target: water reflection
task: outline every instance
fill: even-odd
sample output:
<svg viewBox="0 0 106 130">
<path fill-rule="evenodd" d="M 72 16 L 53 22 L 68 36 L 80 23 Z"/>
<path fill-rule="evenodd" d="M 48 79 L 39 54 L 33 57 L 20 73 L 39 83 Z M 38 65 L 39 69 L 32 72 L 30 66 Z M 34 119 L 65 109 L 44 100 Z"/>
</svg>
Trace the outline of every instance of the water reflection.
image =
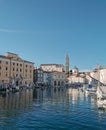
<svg viewBox="0 0 106 130">
<path fill-rule="evenodd" d="M 4 96 L 0 96 L 0 110 L 20 110 L 28 107 L 29 109 L 29 106 L 33 106 L 33 104 L 36 106 L 38 106 L 44 103 L 53 103 L 66 102 L 64 101 L 69 100 L 69 94 L 68 96 L 66 92 L 67 90 L 68 89 L 53 88 L 49 88 L 43 89 L 40 88 L 32 90 L 27 90 L 20 92 L 14 93 L 10 93 Z"/>
<path fill-rule="evenodd" d="M 40 106 L 46 104 L 52 104 L 61 103 L 65 106 L 67 110 L 70 109 L 70 105 L 77 105 L 79 101 L 80 103 L 80 104 L 84 102 L 89 105 L 89 102 L 92 108 L 93 108 L 97 107 L 96 100 L 95 98 L 90 97 L 86 97 L 82 92 L 77 89 L 68 88 L 70 89 L 62 88 L 47 88 L 43 89 L 39 88 L 37 89 L 31 90 L 27 90 L 20 92 L 18 92 L 14 94 L 11 93 L 7 95 L 4 97 L 0 96 L 0 110 L 19 110 L 27 108 Z"/>
<path fill-rule="evenodd" d="M 5 97 L 0 96 L 0 110 L 14 110 L 19 109 L 17 110 L 25 108 L 30 105 L 30 104 L 33 100 L 33 91 L 31 90 L 29 91 L 18 92 L 14 94 L 12 93 L 7 94 Z"/>
<path fill-rule="evenodd" d="M 41 89 L 43 88 L 39 88 L 37 89 L 31 90 L 27 90 L 13 94 L 9 94 L 4 97 L 0 96 L 0 110 L 11 110 L 20 109 L 20 110 L 22 109 L 29 108 L 29 106 L 39 107 L 39 106 L 50 103 L 53 104 L 60 103 L 65 104 L 63 105 L 67 108 L 65 109 L 68 110 L 70 109 L 70 105 L 77 105 L 77 104 L 80 99 L 81 101 L 83 96 L 83 101 L 84 100 L 88 100 L 84 96 L 78 89 L 74 89 L 70 88 L 69 89 L 63 88 L 47 88 Z"/>
<path fill-rule="evenodd" d="M 0 96 L 0 129 L 3 128 L 9 129 L 7 128 L 11 127 L 14 129 L 20 128 L 21 129 L 29 128 L 38 129 L 43 129 L 45 126 L 45 129 L 66 129 L 70 128 L 75 129 L 82 129 L 88 127 L 88 129 L 92 129 L 96 126 L 98 130 L 100 129 L 98 128 L 102 128 L 102 125 L 105 125 L 106 113 L 106 111 L 102 111 L 98 109 L 97 108 L 96 99 L 91 96 L 86 97 L 83 92 L 79 91 L 81 90 L 76 89 L 68 88 L 70 89 L 62 88 L 47 88 L 41 89 L 43 88 L 36 88 L 38 89 L 31 90 L 27 90 L 20 92 L 12 94 L 12 93 L 9 94 L 4 97 Z M 98 124 L 99 121 L 99 126 Z"/>
<path fill-rule="evenodd" d="M 52 102 L 59 102 L 64 101 L 66 96 L 66 92 L 67 90 L 66 89 L 54 88 L 41 89 L 39 88 L 40 89 L 35 89 L 33 93 L 33 97 L 35 102 L 38 101 L 36 102 L 40 102 L 39 103 L 48 101 L 49 103 L 49 101 Z"/>
<path fill-rule="evenodd" d="M 74 105 L 77 104 L 78 96 L 79 92 L 78 89 L 69 88 L 68 91 L 69 96 L 72 101 L 72 102 Z"/>
</svg>

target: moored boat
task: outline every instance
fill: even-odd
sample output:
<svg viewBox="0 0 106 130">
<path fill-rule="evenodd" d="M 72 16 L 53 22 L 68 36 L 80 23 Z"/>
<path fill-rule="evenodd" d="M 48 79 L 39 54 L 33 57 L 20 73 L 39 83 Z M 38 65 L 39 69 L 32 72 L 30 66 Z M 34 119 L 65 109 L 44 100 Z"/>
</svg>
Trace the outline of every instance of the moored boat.
<svg viewBox="0 0 106 130">
<path fill-rule="evenodd" d="M 96 94 L 96 90 L 97 92 L 96 88 L 95 88 L 90 84 L 88 84 L 85 89 L 85 91 L 84 89 L 85 94 L 89 95 L 90 94 Z"/>
</svg>

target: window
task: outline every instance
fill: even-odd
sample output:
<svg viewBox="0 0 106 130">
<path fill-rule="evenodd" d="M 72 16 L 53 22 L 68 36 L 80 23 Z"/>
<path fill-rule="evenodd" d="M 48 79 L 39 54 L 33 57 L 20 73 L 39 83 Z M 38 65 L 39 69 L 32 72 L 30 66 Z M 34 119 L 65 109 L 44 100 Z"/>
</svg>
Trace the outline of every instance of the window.
<svg viewBox="0 0 106 130">
<path fill-rule="evenodd" d="M 18 67 L 18 62 L 17 65 Z"/>
<path fill-rule="evenodd" d="M 20 69 L 20 72 L 22 72 L 22 69 Z"/>
<path fill-rule="evenodd" d="M 20 67 L 22 67 L 22 64 L 20 64 Z"/>
<path fill-rule="evenodd" d="M 13 70 L 14 71 L 15 71 L 14 67 Z"/>
<path fill-rule="evenodd" d="M 15 63 L 12 64 L 15 65 Z"/>
<path fill-rule="evenodd" d="M 0 69 L 1 71 L 1 67 L 0 65 Z"/>
<path fill-rule="evenodd" d="M 1 59 L 0 61 L 0 65 L 2 63 Z"/>
<path fill-rule="evenodd" d="M 16 77 L 18 77 L 18 74 L 16 74 Z"/>
<path fill-rule="evenodd" d="M 6 64 L 8 64 L 8 61 L 6 61 Z"/>
<path fill-rule="evenodd" d="M 27 69 L 27 64 L 26 67 Z"/>
<path fill-rule="evenodd" d="M 18 72 L 18 67 L 16 71 Z"/>
<path fill-rule="evenodd" d="M 6 72 L 8 69 L 8 67 L 6 67 Z"/>
</svg>

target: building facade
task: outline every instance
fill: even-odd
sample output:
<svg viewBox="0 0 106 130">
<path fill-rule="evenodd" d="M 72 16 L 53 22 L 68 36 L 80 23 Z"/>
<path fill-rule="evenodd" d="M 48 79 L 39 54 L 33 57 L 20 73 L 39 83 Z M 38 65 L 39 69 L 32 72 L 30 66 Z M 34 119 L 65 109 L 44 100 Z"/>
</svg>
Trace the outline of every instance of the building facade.
<svg viewBox="0 0 106 130">
<path fill-rule="evenodd" d="M 44 85 L 49 86 L 51 86 L 52 78 L 52 73 L 47 71 L 42 72 L 44 73 L 43 82 L 44 80 Z"/>
<path fill-rule="evenodd" d="M 41 68 L 45 71 L 51 72 L 55 71 L 59 72 L 63 72 L 64 70 L 64 65 L 60 64 L 41 64 L 40 67 Z"/>
<path fill-rule="evenodd" d="M 66 77 L 64 72 L 57 72 L 55 71 L 51 73 L 52 77 L 51 75 L 52 79 L 51 84 L 53 86 L 65 86 L 66 84 Z"/>
<path fill-rule="evenodd" d="M 91 77 L 98 81 L 98 79 L 101 83 L 106 84 L 106 68 L 101 68 L 99 69 L 97 68 L 93 70 L 90 74 Z M 93 79 L 92 78 L 92 80 L 93 80 Z"/>
<path fill-rule="evenodd" d="M 70 84 L 81 83 L 85 83 L 85 77 L 81 75 L 71 74 L 73 75 L 71 75 L 67 78 L 68 80 L 69 85 Z"/>
<path fill-rule="evenodd" d="M 106 68 L 104 68 L 100 70 L 100 81 L 104 84 L 106 84 Z"/>
<path fill-rule="evenodd" d="M 18 55 L 10 52 L 7 52 L 5 56 L 0 55 L 0 84 L 13 84 L 13 83 L 17 85 L 31 85 L 33 82 L 33 77 L 34 63 L 32 63 L 32 62 L 21 59 Z"/>
<path fill-rule="evenodd" d="M 36 69 L 34 69 L 34 84 L 37 85 L 43 85 L 44 84 L 43 80 L 44 76 L 43 70 L 40 68 Z"/>
</svg>

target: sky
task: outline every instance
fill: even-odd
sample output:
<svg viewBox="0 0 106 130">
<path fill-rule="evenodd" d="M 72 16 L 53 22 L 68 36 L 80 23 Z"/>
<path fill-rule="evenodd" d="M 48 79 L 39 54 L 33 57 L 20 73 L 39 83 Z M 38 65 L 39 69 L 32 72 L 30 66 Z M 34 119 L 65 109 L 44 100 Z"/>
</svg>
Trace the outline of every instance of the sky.
<svg viewBox="0 0 106 130">
<path fill-rule="evenodd" d="M 26 60 L 34 62 L 37 67 L 41 64 L 55 63 L 60 64 L 65 64 L 65 59 L 67 52 L 70 59 L 70 69 L 76 66 L 81 70 L 89 70 L 94 68 L 98 64 L 102 64 L 100 65 L 106 66 L 106 12 L 106 0 L 0 0 L 0 55 L 5 55 L 5 52 L 10 52 L 18 54 L 22 58 Z"/>
</svg>

